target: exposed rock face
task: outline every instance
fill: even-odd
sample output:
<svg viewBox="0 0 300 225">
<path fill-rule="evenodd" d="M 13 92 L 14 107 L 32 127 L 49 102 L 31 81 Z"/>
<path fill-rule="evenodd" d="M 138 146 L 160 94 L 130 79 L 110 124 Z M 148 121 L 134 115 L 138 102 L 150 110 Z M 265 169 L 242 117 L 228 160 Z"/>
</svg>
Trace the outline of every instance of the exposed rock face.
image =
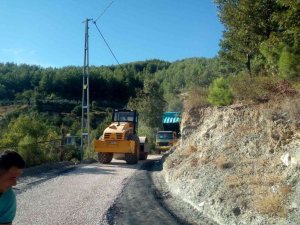
<svg viewBox="0 0 300 225">
<path fill-rule="evenodd" d="M 194 108 L 185 113 L 182 122 L 182 139 L 169 153 L 165 158 L 164 167 L 164 174 L 172 192 L 179 195 L 204 214 L 219 223 L 231 225 L 238 224 L 278 224 L 282 225 L 287 224 L 293 225 L 300 224 L 300 113 L 300 97 L 295 97 L 258 105 L 235 105 L 227 107 L 216 107 Z"/>
</svg>

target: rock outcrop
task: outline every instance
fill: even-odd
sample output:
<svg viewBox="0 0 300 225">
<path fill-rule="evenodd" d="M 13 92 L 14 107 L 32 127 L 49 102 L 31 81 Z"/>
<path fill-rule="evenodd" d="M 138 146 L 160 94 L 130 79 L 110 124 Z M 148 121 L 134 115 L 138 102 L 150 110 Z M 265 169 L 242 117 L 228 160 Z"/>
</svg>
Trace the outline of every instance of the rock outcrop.
<svg viewBox="0 0 300 225">
<path fill-rule="evenodd" d="M 163 171 L 167 182 L 173 194 L 180 195 L 183 200 L 189 203 L 208 217 L 220 224 L 232 225 L 237 224 L 254 225 L 268 224 L 293 225 L 300 224 L 300 113 L 300 96 L 283 99 L 262 104 L 250 105 L 234 105 L 226 107 L 215 107 L 193 108 L 184 113 L 182 124 L 182 134 L 180 142 L 169 151 L 165 158 Z"/>
</svg>

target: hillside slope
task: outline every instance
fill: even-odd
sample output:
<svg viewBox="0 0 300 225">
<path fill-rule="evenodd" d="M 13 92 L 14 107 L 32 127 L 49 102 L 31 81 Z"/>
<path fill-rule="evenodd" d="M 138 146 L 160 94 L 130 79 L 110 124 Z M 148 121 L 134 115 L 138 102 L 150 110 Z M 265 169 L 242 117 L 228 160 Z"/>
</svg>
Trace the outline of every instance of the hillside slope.
<svg viewBox="0 0 300 225">
<path fill-rule="evenodd" d="M 166 155 L 163 172 L 173 194 L 180 195 L 183 199 L 191 204 L 205 215 L 211 218 L 220 224 L 226 224 L 230 225 L 239 224 L 255 225 L 262 224 L 288 224 L 293 225 L 300 224 L 300 109 L 300 99 L 298 95 L 293 97 L 285 97 L 262 104 L 250 105 L 234 105 L 226 107 L 216 107 L 192 108 L 185 113 L 182 123 L 182 137 L 180 142 Z"/>
</svg>

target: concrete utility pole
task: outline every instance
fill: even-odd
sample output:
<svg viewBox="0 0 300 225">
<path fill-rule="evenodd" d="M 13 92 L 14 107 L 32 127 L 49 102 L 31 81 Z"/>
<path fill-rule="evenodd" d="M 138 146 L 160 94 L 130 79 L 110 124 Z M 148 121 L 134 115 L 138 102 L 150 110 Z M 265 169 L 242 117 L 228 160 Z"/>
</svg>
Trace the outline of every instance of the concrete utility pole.
<svg viewBox="0 0 300 225">
<path fill-rule="evenodd" d="M 83 159 L 84 147 L 86 143 L 87 149 L 90 147 L 89 132 L 90 134 L 90 127 L 89 106 L 89 43 L 88 41 L 89 37 L 88 33 L 89 27 L 89 22 L 93 19 L 87 19 L 84 21 L 85 25 L 85 36 L 84 57 L 83 76 L 82 97 L 82 109 L 81 130 L 81 162 Z"/>
</svg>

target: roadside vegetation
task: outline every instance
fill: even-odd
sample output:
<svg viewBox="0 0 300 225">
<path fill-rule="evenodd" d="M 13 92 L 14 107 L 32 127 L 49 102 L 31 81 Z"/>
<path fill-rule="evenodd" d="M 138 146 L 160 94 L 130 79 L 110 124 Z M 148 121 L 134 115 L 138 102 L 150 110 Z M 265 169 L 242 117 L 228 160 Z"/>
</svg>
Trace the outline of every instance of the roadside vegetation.
<svg viewBox="0 0 300 225">
<path fill-rule="evenodd" d="M 300 72 L 300 21 L 300 7 L 299 2 L 286 0 L 268 0 L 242 1 L 214 0 L 219 10 L 219 16 L 225 28 L 218 59 L 221 65 L 227 65 L 226 72 L 215 78 L 207 87 L 193 87 L 183 94 L 185 110 L 185 117 L 182 124 L 183 133 L 180 145 L 174 147 L 164 161 L 164 172 L 169 183 L 169 187 L 188 201 L 198 210 L 224 224 L 299 224 L 298 206 L 299 202 L 299 172 Z"/>
</svg>

